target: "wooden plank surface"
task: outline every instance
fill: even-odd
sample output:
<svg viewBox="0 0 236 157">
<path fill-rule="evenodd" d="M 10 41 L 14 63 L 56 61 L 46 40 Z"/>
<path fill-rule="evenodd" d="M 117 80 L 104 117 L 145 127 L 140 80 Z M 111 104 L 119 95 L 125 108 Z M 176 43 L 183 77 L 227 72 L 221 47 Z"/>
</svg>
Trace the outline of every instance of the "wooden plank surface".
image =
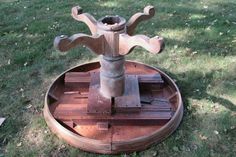
<svg viewBox="0 0 236 157">
<path fill-rule="evenodd" d="M 88 98 L 87 113 L 90 114 L 102 114 L 102 115 L 106 114 L 110 115 L 112 111 L 112 103 L 111 99 L 103 97 L 100 93 L 99 88 L 100 88 L 99 81 L 100 81 L 99 77 L 99 73 L 91 73 L 91 80 L 89 88 L 89 94 Z"/>
<path fill-rule="evenodd" d="M 91 80 L 91 76 L 90 72 L 69 72 L 65 74 L 65 84 L 74 83 L 89 83 Z M 139 75 L 131 74 L 133 75 L 128 74 L 125 76 L 137 76 L 138 78 L 138 82 L 141 83 L 164 83 L 164 82 L 160 74 L 158 73 L 154 74 Z"/>
<path fill-rule="evenodd" d="M 138 80 L 137 76 L 133 75 L 127 75 L 125 79 L 125 90 L 123 95 L 118 97 L 115 97 L 115 111 L 120 112 L 139 112 L 141 107 L 140 99 L 139 88 Z"/>
</svg>

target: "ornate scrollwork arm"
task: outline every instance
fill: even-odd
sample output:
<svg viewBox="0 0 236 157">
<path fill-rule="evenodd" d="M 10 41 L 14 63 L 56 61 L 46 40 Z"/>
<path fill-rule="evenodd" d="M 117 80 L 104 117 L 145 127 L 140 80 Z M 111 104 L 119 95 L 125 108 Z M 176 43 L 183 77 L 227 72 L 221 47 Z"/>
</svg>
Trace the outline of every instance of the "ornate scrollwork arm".
<svg viewBox="0 0 236 157">
<path fill-rule="evenodd" d="M 79 33 L 80 34 L 75 34 L 70 37 L 64 35 L 58 36 L 55 38 L 54 43 L 54 47 L 60 51 L 63 52 L 67 51 L 72 48 L 76 47 L 78 45 L 84 45 L 90 49 L 95 53 L 99 55 L 103 53 L 103 46 L 102 46 L 104 42 L 104 37 L 103 35 L 95 36 L 89 36 L 85 34 Z"/>
<path fill-rule="evenodd" d="M 141 22 L 145 20 L 147 20 L 154 16 L 155 14 L 155 10 L 153 6 L 146 6 L 143 11 L 143 13 L 139 13 L 141 12 L 135 14 L 131 17 L 127 23 L 127 34 L 132 35 L 137 25 Z"/>
<path fill-rule="evenodd" d="M 95 35 L 97 31 L 97 22 L 95 18 L 91 15 L 88 13 L 83 13 L 83 11 L 81 7 L 79 6 L 75 6 L 77 7 L 73 7 L 71 11 L 71 14 L 74 19 L 78 21 L 84 22 L 89 28 L 93 36 L 94 35 Z"/>
<path fill-rule="evenodd" d="M 127 34 L 120 34 L 119 41 L 120 39 L 119 48 L 119 52 L 121 55 L 125 55 L 129 53 L 133 50 L 134 47 L 139 46 L 143 47 L 144 48 L 148 51 L 155 54 L 161 52 L 164 48 L 164 43 L 163 38 L 156 36 L 152 38 L 150 38 L 144 35 L 140 35 L 130 36 Z"/>
</svg>

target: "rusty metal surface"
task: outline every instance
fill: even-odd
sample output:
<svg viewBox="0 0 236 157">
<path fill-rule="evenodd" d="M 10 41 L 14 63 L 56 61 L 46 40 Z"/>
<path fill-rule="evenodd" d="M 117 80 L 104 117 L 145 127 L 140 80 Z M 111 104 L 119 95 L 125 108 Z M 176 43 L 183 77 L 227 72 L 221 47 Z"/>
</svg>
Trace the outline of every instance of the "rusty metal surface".
<svg viewBox="0 0 236 157">
<path fill-rule="evenodd" d="M 118 113 L 111 115 L 107 115 L 99 116 L 87 114 L 87 108 L 89 92 L 89 87 L 85 89 L 76 85 L 83 79 L 79 79 L 80 81 L 74 81 L 75 85 L 71 84 L 70 91 L 65 87 L 64 81 L 71 79 L 64 77 L 69 74 L 67 77 L 72 76 L 72 78 L 76 76 L 83 77 L 83 76 L 90 80 L 92 80 L 85 75 L 77 75 L 81 72 L 90 73 L 98 73 L 100 67 L 98 62 L 75 67 L 61 75 L 53 84 L 46 95 L 45 102 L 44 115 L 47 123 L 54 132 L 72 145 L 81 149 L 98 153 L 113 154 L 124 152 L 130 152 L 144 149 L 155 142 L 159 142 L 172 133 L 177 127 L 182 119 L 183 109 L 181 98 L 178 88 L 168 76 L 159 70 L 143 64 L 132 62 L 126 62 L 125 64 L 126 74 L 133 76 L 138 75 L 142 76 L 146 75 L 159 80 L 155 83 L 146 77 L 139 86 L 140 88 L 140 100 L 141 108 L 139 113 Z M 51 101 L 52 98 L 49 93 L 57 98 L 57 100 Z M 162 84 L 162 86 L 151 86 L 155 84 Z M 143 81 L 147 79 L 147 83 Z M 154 75 L 159 77 L 153 77 Z M 165 82 L 162 82 L 160 78 Z"/>
</svg>

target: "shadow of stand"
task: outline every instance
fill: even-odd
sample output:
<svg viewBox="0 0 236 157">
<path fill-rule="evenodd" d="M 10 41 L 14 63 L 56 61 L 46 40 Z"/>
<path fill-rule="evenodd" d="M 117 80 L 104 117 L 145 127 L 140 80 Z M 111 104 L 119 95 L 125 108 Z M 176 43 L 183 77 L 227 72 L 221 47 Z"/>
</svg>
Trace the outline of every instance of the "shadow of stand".
<svg viewBox="0 0 236 157">
<path fill-rule="evenodd" d="M 199 72 L 195 71 L 188 71 L 188 72 L 177 74 L 168 73 L 169 75 L 177 80 L 177 83 L 180 89 L 183 99 L 183 103 L 185 104 L 185 108 L 189 105 L 188 100 L 190 98 L 196 99 L 199 100 L 205 99 L 214 102 L 212 103 L 217 103 L 232 111 L 236 111 L 236 105 L 230 101 L 226 99 L 219 96 L 212 95 L 207 92 L 207 89 L 212 82 L 214 81 L 214 76 L 213 78 L 214 72 L 211 72 L 204 75 Z"/>
</svg>

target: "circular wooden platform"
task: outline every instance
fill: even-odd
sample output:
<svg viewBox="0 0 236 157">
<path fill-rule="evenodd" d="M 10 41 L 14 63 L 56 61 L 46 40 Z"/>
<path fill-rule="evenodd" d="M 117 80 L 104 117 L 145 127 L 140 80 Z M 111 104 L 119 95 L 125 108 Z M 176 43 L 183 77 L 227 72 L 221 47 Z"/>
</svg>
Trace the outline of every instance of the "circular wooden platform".
<svg viewBox="0 0 236 157">
<path fill-rule="evenodd" d="M 89 63 L 77 66 L 62 73 L 52 84 L 47 92 L 45 99 L 44 114 L 45 119 L 49 127 L 56 135 L 64 140 L 71 145 L 86 151 L 107 154 L 116 154 L 124 152 L 128 153 L 130 152 L 143 150 L 150 146 L 151 144 L 160 142 L 174 132 L 180 123 L 183 115 L 183 105 L 179 89 L 171 78 L 163 72 L 153 67 L 141 63 L 126 61 L 125 66 L 125 70 L 127 75 L 143 76 L 148 75 L 153 75 L 152 79 L 143 77 L 140 79 L 139 86 L 140 101 L 142 114 L 136 113 L 118 113 L 107 117 L 110 121 L 108 129 L 97 129 L 103 127 L 105 119 L 96 120 L 96 116 L 88 116 L 86 114 L 86 109 L 88 101 L 89 82 L 90 80 L 88 74 L 92 72 L 99 72 L 100 63 L 98 62 Z M 73 80 L 73 77 L 77 77 L 80 76 L 84 79 L 77 79 Z"/>
</svg>

